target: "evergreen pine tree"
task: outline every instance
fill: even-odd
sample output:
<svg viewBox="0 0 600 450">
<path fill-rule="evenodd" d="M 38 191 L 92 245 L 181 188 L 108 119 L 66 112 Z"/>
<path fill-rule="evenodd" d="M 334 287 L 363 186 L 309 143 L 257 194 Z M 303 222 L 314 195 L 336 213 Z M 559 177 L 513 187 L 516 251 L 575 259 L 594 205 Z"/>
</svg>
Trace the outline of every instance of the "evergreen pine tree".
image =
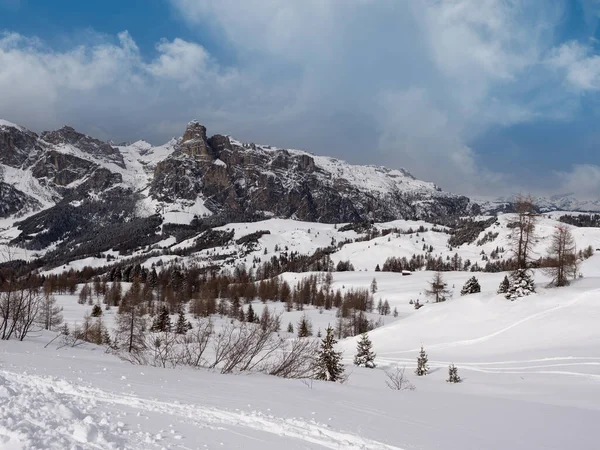
<svg viewBox="0 0 600 450">
<path fill-rule="evenodd" d="M 476 277 L 474 276 L 469 279 L 466 282 L 460 292 L 461 296 L 481 292 L 481 288 L 479 283 Z"/>
<path fill-rule="evenodd" d="M 397 318 L 399 314 L 396 306 L 393 311 L 393 315 L 396 319 Z"/>
<path fill-rule="evenodd" d="M 299 322 L 297 326 L 298 332 L 298 337 L 305 337 L 312 336 L 312 326 L 309 320 L 306 316 L 307 315 L 303 315 Z"/>
<path fill-rule="evenodd" d="M 504 294 L 508 292 L 510 286 L 510 282 L 507 275 L 506 275 L 500 284 L 499 287 L 497 291 L 498 294 Z"/>
<path fill-rule="evenodd" d="M 177 323 L 176 324 L 175 333 L 178 334 L 186 334 L 192 327 L 191 323 L 186 319 L 185 314 L 183 307 L 182 306 L 179 310 Z"/>
<path fill-rule="evenodd" d="M 445 381 L 452 383 L 460 383 L 462 380 L 458 374 L 458 370 L 456 366 L 452 363 L 449 367 L 449 378 Z"/>
<path fill-rule="evenodd" d="M 150 331 L 155 332 L 171 332 L 171 323 L 169 313 L 167 307 L 163 305 L 158 315 L 154 319 L 150 329 Z"/>
<path fill-rule="evenodd" d="M 290 333 L 294 333 L 294 328 L 292 323 L 290 321 L 287 328 L 287 332 Z"/>
<path fill-rule="evenodd" d="M 417 367 L 415 371 L 416 376 L 423 376 L 428 374 L 429 370 L 428 362 L 428 358 L 426 352 L 425 353 L 424 349 L 422 345 L 421 348 L 417 361 Z"/>
<path fill-rule="evenodd" d="M 372 343 L 369 338 L 367 333 L 363 333 L 357 345 L 357 352 L 354 359 L 354 364 L 360 367 L 372 368 L 376 367 L 375 361 L 376 354 L 372 352 Z"/>
<path fill-rule="evenodd" d="M 249 323 L 254 323 L 256 319 L 256 316 L 252 307 L 252 304 L 249 304 L 248 309 L 248 311 L 246 315 L 246 321 Z"/>
<path fill-rule="evenodd" d="M 524 297 L 529 295 L 535 293 L 535 288 L 532 276 L 528 269 L 517 269 L 510 274 L 508 291 L 505 293 L 505 297 L 510 300 L 513 301 L 518 298 Z"/>
<path fill-rule="evenodd" d="M 335 382 L 343 380 L 344 368 L 341 361 L 342 357 L 341 352 L 335 351 L 334 346 L 337 342 L 334 336 L 332 327 L 328 326 L 325 338 L 323 338 L 317 358 L 315 379 Z"/>
<path fill-rule="evenodd" d="M 391 309 L 388 300 L 386 299 L 383 304 L 382 310 L 382 314 L 385 316 L 389 315 L 391 311 Z"/>
</svg>

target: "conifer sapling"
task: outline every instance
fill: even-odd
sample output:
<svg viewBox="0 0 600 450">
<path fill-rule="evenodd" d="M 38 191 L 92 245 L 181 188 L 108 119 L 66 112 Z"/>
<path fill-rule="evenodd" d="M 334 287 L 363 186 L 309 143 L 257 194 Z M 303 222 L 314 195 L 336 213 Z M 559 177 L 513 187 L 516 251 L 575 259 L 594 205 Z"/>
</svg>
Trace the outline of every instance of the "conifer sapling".
<svg viewBox="0 0 600 450">
<path fill-rule="evenodd" d="M 417 361 L 417 367 L 414 373 L 418 376 L 423 376 L 429 374 L 428 357 L 422 345 L 421 348 Z"/>
<path fill-rule="evenodd" d="M 319 380 L 330 381 L 334 382 L 343 381 L 344 377 L 344 367 L 341 361 L 342 359 L 342 353 L 335 351 L 334 346 L 337 342 L 334 336 L 334 331 L 329 325 L 326 331 L 326 335 L 322 340 L 319 352 L 317 356 L 315 378 Z"/>
<path fill-rule="evenodd" d="M 460 383 L 462 380 L 458 374 L 458 370 L 456 366 L 452 363 L 449 367 L 449 377 L 446 381 L 450 383 Z"/>
<path fill-rule="evenodd" d="M 372 350 L 372 343 L 369 338 L 367 333 L 363 333 L 357 345 L 357 352 L 354 359 L 354 364 L 360 367 L 372 368 L 376 368 L 375 360 L 376 354 Z"/>
</svg>

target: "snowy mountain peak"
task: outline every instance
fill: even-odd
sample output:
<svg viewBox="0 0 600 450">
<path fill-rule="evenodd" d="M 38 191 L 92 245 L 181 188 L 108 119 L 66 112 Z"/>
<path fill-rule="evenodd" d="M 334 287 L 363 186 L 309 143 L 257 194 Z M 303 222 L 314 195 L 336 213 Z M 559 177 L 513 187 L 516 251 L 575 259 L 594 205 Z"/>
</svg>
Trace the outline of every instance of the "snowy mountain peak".
<svg viewBox="0 0 600 450">
<path fill-rule="evenodd" d="M 13 128 L 15 128 L 22 131 L 25 130 L 24 128 L 19 125 L 13 123 L 6 120 L 0 119 L 0 127 Z"/>
</svg>

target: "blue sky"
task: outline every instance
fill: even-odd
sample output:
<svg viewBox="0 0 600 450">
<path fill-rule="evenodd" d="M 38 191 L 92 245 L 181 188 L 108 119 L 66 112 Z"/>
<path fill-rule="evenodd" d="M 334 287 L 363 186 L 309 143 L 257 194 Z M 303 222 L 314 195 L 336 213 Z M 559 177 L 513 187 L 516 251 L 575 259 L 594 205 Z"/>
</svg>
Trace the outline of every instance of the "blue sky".
<svg viewBox="0 0 600 450">
<path fill-rule="evenodd" d="M 304 149 L 362 164 L 369 163 L 406 168 L 418 177 L 436 182 L 444 189 L 468 194 L 503 195 L 523 191 L 546 195 L 573 192 L 582 197 L 594 198 L 600 196 L 600 133 L 597 126 L 600 118 L 600 0 L 302 0 L 164 0 L 92 1 L 0 0 L 0 116 L 38 131 L 55 128 L 67 123 L 94 136 L 117 141 L 145 139 L 158 144 L 181 134 L 189 119 L 201 120 L 212 133 L 227 133 L 244 140 Z"/>
</svg>

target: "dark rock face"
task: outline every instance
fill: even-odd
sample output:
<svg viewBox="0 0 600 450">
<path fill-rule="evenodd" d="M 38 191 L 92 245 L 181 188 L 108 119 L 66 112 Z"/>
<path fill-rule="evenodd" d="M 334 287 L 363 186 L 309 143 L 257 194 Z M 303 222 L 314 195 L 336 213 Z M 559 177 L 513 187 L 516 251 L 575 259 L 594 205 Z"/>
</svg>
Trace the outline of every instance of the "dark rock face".
<svg viewBox="0 0 600 450">
<path fill-rule="evenodd" d="M 12 186 L 3 182 L 0 182 L 0 218 L 8 217 L 8 216 L 19 213 L 23 213 L 40 208 L 41 204 L 35 199 L 23 193 Z"/>
<path fill-rule="evenodd" d="M 37 162 L 32 168 L 32 173 L 35 178 L 43 178 L 57 186 L 63 187 L 90 174 L 98 166 L 93 163 L 74 156 L 56 152 L 57 151 L 49 151 L 41 158 Z"/>
<path fill-rule="evenodd" d="M 20 167 L 26 163 L 29 159 L 34 157 L 43 151 L 43 147 L 39 140 L 38 136 L 33 132 L 22 130 L 12 127 L 0 126 L 0 163 L 14 167 Z"/>
<path fill-rule="evenodd" d="M 122 168 L 125 168 L 123 158 L 119 150 L 104 142 L 77 132 L 72 127 L 66 126 L 58 130 L 49 132 L 48 131 L 41 133 L 41 138 L 45 141 L 56 145 L 69 144 L 84 152 L 104 160 L 115 163 Z"/>
<path fill-rule="evenodd" d="M 401 218 L 439 220 L 450 216 L 469 215 L 474 205 L 465 197 L 444 193 L 432 184 L 415 180 L 408 172 L 372 167 L 352 167 L 335 160 L 315 156 L 305 152 L 279 149 L 252 144 L 241 144 L 223 135 L 208 137 L 206 127 L 195 121 L 189 123 L 181 139 L 172 143 L 172 153 L 153 153 L 153 147 L 140 152 L 140 163 L 128 168 L 119 149 L 67 127 L 39 135 L 17 127 L 0 126 L 0 163 L 21 171 L 32 179 L 23 192 L 5 182 L 0 174 L 0 218 L 26 212 L 38 212 L 17 223 L 21 233 L 12 243 L 32 249 L 42 249 L 56 243 L 56 248 L 51 255 L 57 261 L 92 255 L 99 249 L 118 248 L 124 252 L 159 241 L 162 217 L 157 215 L 140 218 L 136 210 L 144 195 L 168 204 L 180 201 L 193 202 L 200 198 L 215 216 L 187 227 L 182 225 L 181 233 L 192 233 L 213 223 L 251 220 L 271 216 L 317 222 L 342 222 L 387 221 Z M 42 210 L 42 204 L 36 198 L 52 199 L 56 205 Z M 148 155 L 157 159 L 144 159 Z"/>
<path fill-rule="evenodd" d="M 199 195 L 207 200 L 206 205 L 216 214 L 223 214 L 232 221 L 251 216 L 257 212 L 264 212 L 281 217 L 320 222 L 342 222 L 368 219 L 382 221 L 404 218 L 409 219 L 468 214 L 470 205 L 469 198 L 443 193 L 433 186 L 424 192 L 407 192 L 397 189 L 385 193 L 361 189 L 342 177 L 338 177 L 316 165 L 313 157 L 305 153 L 277 150 L 259 147 L 253 144 L 233 145 L 228 137 L 217 135 L 206 139 L 206 128 L 196 122 L 191 122 L 187 128 L 178 150 L 169 158 L 157 165 L 149 193 L 160 201 L 171 202 L 177 199 L 195 200 Z M 409 180 L 415 180 L 407 172 L 400 173 Z"/>
</svg>

